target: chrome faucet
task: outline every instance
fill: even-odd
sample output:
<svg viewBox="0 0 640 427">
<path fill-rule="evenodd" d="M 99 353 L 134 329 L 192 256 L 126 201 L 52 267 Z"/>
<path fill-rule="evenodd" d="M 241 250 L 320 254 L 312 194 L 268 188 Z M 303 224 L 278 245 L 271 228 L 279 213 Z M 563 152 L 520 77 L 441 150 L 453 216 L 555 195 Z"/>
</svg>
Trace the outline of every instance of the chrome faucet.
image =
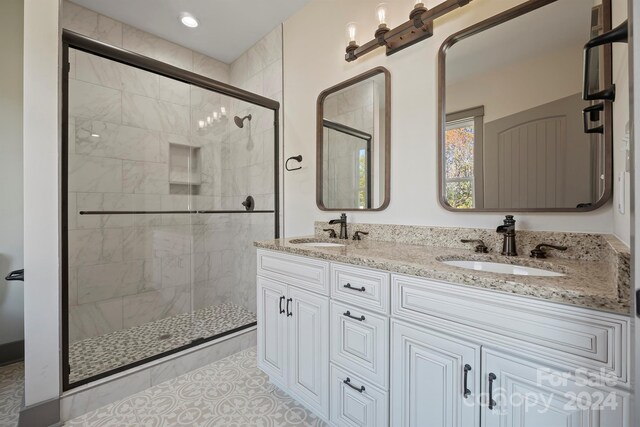
<svg viewBox="0 0 640 427">
<path fill-rule="evenodd" d="M 496 232 L 502 234 L 504 238 L 503 242 L 503 246 L 501 254 L 507 256 L 517 256 L 516 243 L 515 236 L 516 238 L 515 221 L 513 215 L 506 215 L 504 220 L 504 224 L 497 227 Z"/>
<path fill-rule="evenodd" d="M 342 213 L 340 218 L 338 219 L 331 220 L 330 219 L 329 224 L 333 225 L 336 224 L 340 224 L 340 231 L 339 238 L 342 239 L 348 239 L 347 228 L 347 217 L 346 213 Z"/>
</svg>

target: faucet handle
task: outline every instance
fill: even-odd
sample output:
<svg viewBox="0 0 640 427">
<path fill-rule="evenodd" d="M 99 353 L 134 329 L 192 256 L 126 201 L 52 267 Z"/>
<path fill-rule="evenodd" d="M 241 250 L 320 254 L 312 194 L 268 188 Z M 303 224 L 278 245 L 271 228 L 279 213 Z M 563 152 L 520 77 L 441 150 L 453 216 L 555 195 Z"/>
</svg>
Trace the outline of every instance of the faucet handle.
<svg viewBox="0 0 640 427">
<path fill-rule="evenodd" d="M 329 238 L 337 238 L 337 235 L 334 229 L 330 228 L 328 229 L 323 229 L 323 231 L 328 232 L 329 232 Z"/>
<path fill-rule="evenodd" d="M 463 243 L 478 243 L 475 247 L 475 252 L 480 253 L 488 253 L 488 248 L 482 240 L 476 239 L 461 239 L 462 244 Z"/>
<path fill-rule="evenodd" d="M 361 237 L 361 235 L 368 235 L 369 233 L 370 232 L 356 231 L 355 231 L 353 236 L 353 240 L 362 240 Z"/>
<path fill-rule="evenodd" d="M 563 251 L 567 250 L 567 246 L 560 246 L 542 243 L 542 244 L 537 245 L 530 253 L 530 257 L 534 258 L 543 259 L 547 257 L 546 252 L 543 248 L 547 247 L 548 248 L 557 249 L 555 250 Z"/>
</svg>

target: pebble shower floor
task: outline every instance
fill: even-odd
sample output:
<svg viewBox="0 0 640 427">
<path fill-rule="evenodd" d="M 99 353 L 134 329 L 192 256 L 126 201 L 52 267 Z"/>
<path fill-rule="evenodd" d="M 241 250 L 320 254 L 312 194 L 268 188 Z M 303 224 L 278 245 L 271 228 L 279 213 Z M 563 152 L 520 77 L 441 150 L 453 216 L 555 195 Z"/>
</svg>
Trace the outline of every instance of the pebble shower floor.
<svg viewBox="0 0 640 427">
<path fill-rule="evenodd" d="M 192 340 L 203 337 L 211 337 L 256 322 L 256 314 L 239 305 L 227 303 L 198 310 L 192 313 L 186 313 L 170 317 L 131 328 L 71 343 L 69 347 L 70 383 L 76 382 L 180 347 L 189 344 Z"/>
</svg>

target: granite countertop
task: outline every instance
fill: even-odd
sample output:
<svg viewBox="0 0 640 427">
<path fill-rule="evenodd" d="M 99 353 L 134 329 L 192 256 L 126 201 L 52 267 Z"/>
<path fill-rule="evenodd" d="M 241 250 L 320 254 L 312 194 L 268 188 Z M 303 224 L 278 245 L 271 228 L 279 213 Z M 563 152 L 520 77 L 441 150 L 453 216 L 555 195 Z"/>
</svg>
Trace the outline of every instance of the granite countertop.
<svg viewBox="0 0 640 427">
<path fill-rule="evenodd" d="M 355 241 L 306 237 L 255 242 L 255 247 L 322 259 L 458 284 L 466 285 L 595 309 L 630 315 L 630 284 L 628 266 L 605 258 L 601 260 L 588 260 L 557 258 L 533 259 L 526 255 L 507 257 L 494 252 L 487 254 L 477 254 L 473 250 L 465 249 L 370 240 Z M 476 260 L 523 265 L 563 273 L 563 277 L 524 276 L 483 272 L 446 265 L 440 261 L 453 259 Z M 323 241 L 346 244 L 340 247 L 312 247 L 291 243 L 292 240 Z"/>
</svg>

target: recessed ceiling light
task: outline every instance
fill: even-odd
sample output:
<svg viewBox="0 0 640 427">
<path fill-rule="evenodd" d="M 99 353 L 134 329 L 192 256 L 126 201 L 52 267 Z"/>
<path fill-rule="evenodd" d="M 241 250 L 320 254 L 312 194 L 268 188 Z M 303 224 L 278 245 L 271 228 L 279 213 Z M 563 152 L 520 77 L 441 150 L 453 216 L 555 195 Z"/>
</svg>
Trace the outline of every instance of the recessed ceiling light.
<svg viewBox="0 0 640 427">
<path fill-rule="evenodd" d="M 194 28 L 198 27 L 199 23 L 197 19 L 192 15 L 187 13 L 183 13 L 180 17 L 180 20 L 182 24 L 190 28 Z"/>
</svg>

